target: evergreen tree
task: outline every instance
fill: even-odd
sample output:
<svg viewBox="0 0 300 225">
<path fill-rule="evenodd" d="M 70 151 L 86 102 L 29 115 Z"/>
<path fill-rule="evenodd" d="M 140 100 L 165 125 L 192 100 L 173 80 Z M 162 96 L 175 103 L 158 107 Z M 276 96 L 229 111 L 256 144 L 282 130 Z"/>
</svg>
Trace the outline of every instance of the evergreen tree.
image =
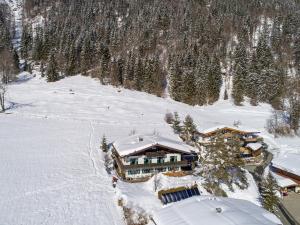
<svg viewBox="0 0 300 225">
<path fill-rule="evenodd" d="M 297 33 L 295 35 L 295 39 L 293 49 L 294 53 L 295 65 L 298 75 L 298 78 L 300 78 L 300 28 L 298 28 Z"/>
<path fill-rule="evenodd" d="M 65 73 L 67 76 L 71 76 L 76 74 L 77 70 L 76 68 L 78 68 L 77 66 L 76 51 L 75 46 L 72 44 L 70 48 L 66 62 L 65 69 Z"/>
<path fill-rule="evenodd" d="M 277 16 L 274 20 L 274 21 L 271 34 L 271 44 L 272 48 L 277 54 L 281 54 L 281 49 L 280 51 L 281 45 L 281 27 L 280 18 Z"/>
<path fill-rule="evenodd" d="M 188 114 L 185 118 L 184 123 L 183 121 L 183 126 L 182 135 L 185 141 L 187 142 L 191 141 L 195 141 L 194 138 L 194 136 L 197 130 L 196 125 L 195 125 L 193 120 L 191 116 L 189 115 Z"/>
<path fill-rule="evenodd" d="M 181 123 L 179 116 L 177 112 L 174 112 L 174 118 L 172 122 L 172 127 L 175 134 L 181 134 L 182 130 L 180 123 Z"/>
<path fill-rule="evenodd" d="M 45 76 L 45 72 L 44 63 L 42 60 L 40 66 L 41 77 L 44 77 Z"/>
<path fill-rule="evenodd" d="M 81 54 L 81 70 L 83 74 L 86 74 L 87 71 L 93 64 L 94 53 L 94 49 L 91 43 L 91 36 L 88 34 L 87 34 L 84 40 L 82 49 Z M 72 59 L 74 56 L 72 52 L 71 59 L 71 66 L 72 64 Z"/>
<path fill-rule="evenodd" d="M 103 152 L 108 152 L 108 146 L 107 141 L 105 135 L 103 135 L 101 143 L 101 148 Z"/>
<path fill-rule="evenodd" d="M 245 45 L 242 43 L 240 43 L 237 48 L 235 54 L 235 61 L 234 70 L 233 83 L 232 96 L 234 100 L 235 105 L 241 105 L 244 99 L 246 78 L 247 78 L 248 74 L 247 55 Z"/>
<path fill-rule="evenodd" d="M 211 104 L 217 101 L 219 97 L 220 93 L 220 89 L 222 84 L 222 79 L 220 62 L 219 57 L 216 55 L 215 54 L 212 58 L 210 65 L 210 68 L 208 74 L 208 88 L 207 86 L 208 94 L 208 103 Z"/>
<path fill-rule="evenodd" d="M 265 30 L 261 36 L 260 36 L 256 50 L 257 64 L 258 69 L 261 73 L 261 71 L 271 67 L 273 64 L 274 66 L 274 60 L 271 51 L 270 47 L 268 46 L 266 32 Z"/>
<path fill-rule="evenodd" d="M 261 185 L 261 190 L 262 204 L 265 209 L 273 213 L 275 213 L 277 210 L 277 206 L 279 203 L 279 199 L 277 195 L 278 190 L 278 186 L 273 176 L 269 173 L 266 179 L 264 179 Z"/>
<path fill-rule="evenodd" d="M 259 76 L 260 72 L 257 65 L 258 65 L 256 54 L 255 51 L 252 56 L 252 57 L 250 65 L 249 73 L 246 79 L 246 84 L 245 82 L 246 90 L 246 94 L 250 99 L 251 106 L 252 105 L 257 105 L 258 103 L 258 92 L 259 80 Z"/>
<path fill-rule="evenodd" d="M 180 101 L 182 100 L 182 96 L 183 82 L 180 69 L 175 65 L 171 64 L 169 78 L 169 91 L 172 98 L 176 101 Z"/>
<path fill-rule="evenodd" d="M 209 69 L 209 60 L 208 51 L 205 49 L 203 49 L 201 54 L 199 56 L 195 70 L 194 69 L 195 76 L 196 94 L 195 92 L 196 98 L 196 103 L 200 105 L 204 105 L 207 104 L 208 94 L 208 74 L 207 76 Z"/>
<path fill-rule="evenodd" d="M 47 72 L 46 70 L 47 81 L 50 82 L 54 82 L 59 80 L 59 75 L 57 71 L 57 63 L 55 58 L 55 54 L 52 52 L 49 57 L 48 61 Z"/>
<path fill-rule="evenodd" d="M 32 32 L 29 26 L 24 26 L 22 31 L 22 35 L 20 47 L 21 57 L 25 59 L 27 59 L 29 56 L 30 51 L 32 47 Z"/>
<path fill-rule="evenodd" d="M 290 114 L 290 125 L 293 130 L 297 133 L 299 129 L 300 117 L 300 98 L 299 94 L 295 94 L 289 98 L 289 108 L 288 110 Z M 300 83 L 300 81 L 297 82 Z"/>
<path fill-rule="evenodd" d="M 222 183 L 227 185 L 233 191 L 233 183 L 243 189 L 247 187 L 248 185 L 247 179 L 245 175 L 245 171 L 241 168 L 244 166 L 244 162 L 240 156 L 240 145 L 239 140 L 233 139 L 225 141 L 224 137 L 222 133 L 218 133 L 211 144 L 207 146 L 205 150 L 200 152 L 200 159 L 202 167 L 201 174 L 205 179 L 207 183 L 211 183 L 216 185 L 220 187 Z"/>
<path fill-rule="evenodd" d="M 196 93 L 195 79 L 193 71 L 192 73 L 186 72 L 184 76 L 183 77 L 183 87 L 182 87 L 184 91 L 183 90 L 182 97 L 182 102 L 186 103 L 190 105 L 195 105 L 196 103 L 195 93 Z"/>
<path fill-rule="evenodd" d="M 34 38 L 33 45 L 33 54 L 32 52 L 33 58 L 34 60 L 38 61 L 42 59 L 44 47 L 43 49 L 43 32 L 41 27 L 37 27 L 39 28 L 36 28 L 36 34 Z"/>
</svg>

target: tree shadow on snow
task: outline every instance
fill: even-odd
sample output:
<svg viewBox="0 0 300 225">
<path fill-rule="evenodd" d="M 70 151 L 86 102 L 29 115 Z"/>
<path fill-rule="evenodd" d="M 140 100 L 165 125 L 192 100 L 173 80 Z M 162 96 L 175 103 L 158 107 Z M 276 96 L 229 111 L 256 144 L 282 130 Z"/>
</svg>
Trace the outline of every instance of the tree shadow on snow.
<svg viewBox="0 0 300 225">
<path fill-rule="evenodd" d="M 13 102 L 9 102 L 9 105 L 7 109 L 5 110 L 10 110 L 26 107 L 34 107 L 32 103 L 29 103 L 25 104 Z"/>
</svg>

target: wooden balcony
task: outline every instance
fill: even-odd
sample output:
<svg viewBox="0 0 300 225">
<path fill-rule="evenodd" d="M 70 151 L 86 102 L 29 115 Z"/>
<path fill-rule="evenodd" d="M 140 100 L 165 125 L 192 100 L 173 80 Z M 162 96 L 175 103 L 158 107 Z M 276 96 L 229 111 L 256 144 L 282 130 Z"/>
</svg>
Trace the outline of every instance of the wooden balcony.
<svg viewBox="0 0 300 225">
<path fill-rule="evenodd" d="M 246 138 L 243 138 L 245 142 L 258 142 L 263 141 L 263 138 L 261 137 L 256 137 L 250 138 L 244 137 Z"/>
<path fill-rule="evenodd" d="M 128 165 L 124 165 L 121 160 L 117 157 L 114 158 L 120 168 L 124 171 L 124 170 L 135 169 L 143 169 L 160 168 L 169 167 L 186 166 L 190 166 L 192 163 L 188 161 L 185 160 L 181 161 L 173 162 L 155 163 L 140 164 Z"/>
</svg>

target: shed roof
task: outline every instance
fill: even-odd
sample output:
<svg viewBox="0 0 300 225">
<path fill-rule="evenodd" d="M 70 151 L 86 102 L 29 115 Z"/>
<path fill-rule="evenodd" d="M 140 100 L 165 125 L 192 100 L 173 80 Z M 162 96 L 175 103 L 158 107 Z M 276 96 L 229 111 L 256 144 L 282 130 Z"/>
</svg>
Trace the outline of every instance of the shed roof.
<svg viewBox="0 0 300 225">
<path fill-rule="evenodd" d="M 294 174 L 298 176 L 300 176 L 300 154 L 298 153 L 283 153 L 285 154 L 281 154 L 274 159 L 273 158 L 272 165 L 275 167 L 283 170 Z"/>
<path fill-rule="evenodd" d="M 278 218 L 264 209 L 248 201 L 238 199 L 204 196 L 197 197 L 194 197 L 178 202 L 168 205 L 164 208 L 154 213 L 153 219 L 157 225 L 195 225 L 202 224 L 225 225 L 271 225 L 282 224 Z"/>
<path fill-rule="evenodd" d="M 249 143 L 245 146 L 249 148 L 250 148 L 255 151 L 260 150 L 258 149 L 262 148 L 262 144 L 260 143 Z"/>
<path fill-rule="evenodd" d="M 213 133 L 219 130 L 222 130 L 227 129 L 231 130 L 245 134 L 255 133 L 259 133 L 258 131 L 251 129 L 247 128 L 237 127 L 225 125 L 217 125 L 219 126 L 212 127 L 207 129 L 200 132 L 202 134 L 209 135 L 207 134 Z"/>
</svg>

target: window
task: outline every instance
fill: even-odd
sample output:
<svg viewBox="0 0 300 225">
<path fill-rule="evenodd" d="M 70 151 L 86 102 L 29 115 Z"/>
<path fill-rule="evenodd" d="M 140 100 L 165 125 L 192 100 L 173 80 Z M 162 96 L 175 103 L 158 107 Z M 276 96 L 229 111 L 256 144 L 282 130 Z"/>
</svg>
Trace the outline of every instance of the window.
<svg viewBox="0 0 300 225">
<path fill-rule="evenodd" d="M 171 156 L 170 158 L 170 162 L 177 162 L 177 156 Z"/>
<path fill-rule="evenodd" d="M 151 162 L 151 158 L 144 158 L 144 164 L 150 164 Z"/>
<path fill-rule="evenodd" d="M 158 157 L 157 159 L 157 163 L 160 164 L 164 163 L 164 158 L 162 157 Z"/>
<path fill-rule="evenodd" d="M 143 168 L 142 173 L 146 174 L 153 173 L 153 169 L 144 169 Z"/>
<path fill-rule="evenodd" d="M 167 168 L 157 168 L 156 171 L 160 173 L 161 172 L 166 172 L 167 170 Z"/>
<path fill-rule="evenodd" d="M 140 170 L 128 170 L 128 175 L 133 175 L 140 174 Z"/>
<path fill-rule="evenodd" d="M 130 165 L 134 165 L 138 164 L 138 159 L 136 158 L 131 158 L 130 161 Z"/>
</svg>

